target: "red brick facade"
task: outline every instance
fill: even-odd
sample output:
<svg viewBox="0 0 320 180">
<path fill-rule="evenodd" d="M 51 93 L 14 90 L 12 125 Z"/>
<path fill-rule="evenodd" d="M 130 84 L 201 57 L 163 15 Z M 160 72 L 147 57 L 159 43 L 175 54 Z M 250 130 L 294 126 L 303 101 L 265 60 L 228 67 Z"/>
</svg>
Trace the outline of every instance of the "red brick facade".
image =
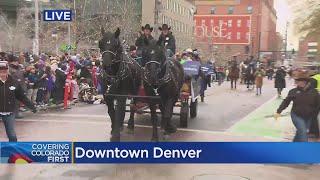
<svg viewBox="0 0 320 180">
<path fill-rule="evenodd" d="M 259 51 L 272 51 L 279 50 L 275 44 L 277 43 L 276 24 L 277 17 L 276 16 L 276 12 L 273 6 L 273 0 L 210 0 L 196 0 L 195 3 L 197 7 L 197 11 L 196 15 L 214 14 L 217 15 L 251 15 L 251 43 L 248 45 L 214 45 L 214 42 L 212 46 L 218 47 L 218 52 L 223 51 L 227 56 L 231 56 L 235 54 L 240 54 L 245 57 L 252 55 L 258 57 Z M 202 47 L 207 46 L 209 51 L 210 49 L 210 45 L 201 44 L 195 43 Z M 233 13 L 230 12 L 232 6 L 233 8 Z M 264 53 L 260 53 L 260 57 L 261 55 Z"/>
<path fill-rule="evenodd" d="M 313 61 L 320 60 L 320 39 L 318 35 L 316 34 L 311 34 L 313 33 L 309 34 L 305 37 L 300 39 L 299 45 L 298 60 L 298 61 L 303 62 L 307 62 L 307 61 L 311 62 Z M 316 43 L 318 44 L 315 44 Z"/>
</svg>

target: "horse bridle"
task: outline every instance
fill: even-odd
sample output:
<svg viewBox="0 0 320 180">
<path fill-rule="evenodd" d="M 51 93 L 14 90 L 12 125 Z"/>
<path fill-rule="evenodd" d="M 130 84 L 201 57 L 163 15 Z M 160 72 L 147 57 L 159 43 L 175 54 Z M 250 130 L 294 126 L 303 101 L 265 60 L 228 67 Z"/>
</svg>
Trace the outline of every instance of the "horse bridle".
<svg viewBox="0 0 320 180">
<path fill-rule="evenodd" d="M 101 52 L 102 58 L 104 54 L 107 53 L 114 55 L 113 56 L 116 61 L 112 61 L 111 64 L 115 64 L 121 62 L 122 61 L 120 57 L 118 60 L 116 58 L 118 54 L 117 52 L 114 52 L 110 50 L 106 50 L 102 52 L 102 54 Z"/>
</svg>

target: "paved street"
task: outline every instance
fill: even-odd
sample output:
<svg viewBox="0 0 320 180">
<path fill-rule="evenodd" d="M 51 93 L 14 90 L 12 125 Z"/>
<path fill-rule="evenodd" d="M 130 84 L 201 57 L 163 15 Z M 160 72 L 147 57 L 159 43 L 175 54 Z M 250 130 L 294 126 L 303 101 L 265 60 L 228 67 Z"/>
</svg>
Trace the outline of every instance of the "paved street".
<svg viewBox="0 0 320 180">
<path fill-rule="evenodd" d="M 199 110 L 199 116 L 195 119 L 190 120 L 189 129 L 179 129 L 178 133 L 170 137 L 171 141 L 265 141 L 287 141 L 292 138 L 292 128 L 289 117 L 285 115 L 279 122 L 273 120 L 272 115 L 281 100 L 274 98 L 273 83 L 266 81 L 263 95 L 257 98 L 254 92 L 249 92 L 241 85 L 238 90 L 230 90 L 228 83 L 209 89 L 205 103 L 200 103 Z M 188 165 L 181 164 L 177 165 L 44 165 L 22 166 L 0 165 L 0 179 L 117 179 L 121 180 L 140 179 L 192 179 L 196 180 L 211 179 L 305 179 L 318 179 L 320 167 L 316 166 L 301 165 L 297 166 L 285 165 L 276 166 L 272 165 Z M 106 116 L 106 107 L 102 105 L 77 105 L 69 110 L 52 111 L 35 115 L 27 114 L 27 118 L 17 121 L 17 133 L 20 141 L 109 141 L 110 121 Z M 148 115 L 143 116 L 137 115 L 137 125 L 134 135 L 123 132 L 122 137 L 123 141 L 150 141 L 151 133 L 148 120 Z M 1 130 L 1 141 L 6 141 L 5 134 Z M 178 124 L 178 118 L 174 119 Z"/>
<path fill-rule="evenodd" d="M 17 120 L 17 128 L 18 136 L 21 141 L 32 140 L 44 141 L 49 140 L 74 141 L 104 141 L 109 139 L 110 125 L 110 120 L 106 113 L 106 105 L 87 105 L 79 104 L 68 110 L 63 110 L 44 112 L 35 115 L 31 114 L 27 114 L 25 119 Z M 273 98 L 275 93 L 273 86 L 273 82 L 266 81 L 263 96 L 256 96 L 254 91 L 249 91 L 241 84 L 237 90 L 230 90 L 228 81 L 221 86 L 214 86 L 207 91 L 207 96 L 204 103 L 199 103 L 198 117 L 189 120 L 189 128 L 180 130 L 171 140 L 197 140 L 206 141 L 211 140 L 206 138 L 201 139 L 199 136 L 189 136 L 190 133 L 211 134 L 232 134 L 228 130 L 234 125 L 255 109 Z M 124 140 L 148 140 L 151 138 L 146 134 L 150 129 L 150 115 L 136 115 L 136 121 L 137 127 L 145 129 L 141 131 L 137 128 L 134 136 L 123 133 Z M 176 116 L 173 121 L 178 125 L 180 117 Z M 2 131 L 2 140 L 6 140 L 4 132 Z M 249 140 L 252 137 L 243 136 Z M 213 140 L 218 141 L 217 135 Z M 177 107 L 176 112 L 180 111 Z"/>
</svg>

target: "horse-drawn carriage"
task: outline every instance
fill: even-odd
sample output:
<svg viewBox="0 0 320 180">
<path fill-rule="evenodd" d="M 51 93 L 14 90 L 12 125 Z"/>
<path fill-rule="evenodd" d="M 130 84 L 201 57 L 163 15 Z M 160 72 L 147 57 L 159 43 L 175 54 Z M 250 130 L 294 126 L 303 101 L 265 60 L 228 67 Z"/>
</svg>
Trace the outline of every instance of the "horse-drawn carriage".
<svg viewBox="0 0 320 180">
<path fill-rule="evenodd" d="M 198 111 L 198 100 L 200 96 L 201 82 L 200 69 L 200 62 L 191 61 L 183 65 L 185 74 L 185 79 L 181 89 L 180 96 L 177 102 L 175 103 L 174 108 L 172 115 L 179 116 L 180 118 L 180 127 L 186 128 L 188 126 L 188 122 L 190 118 L 196 118 Z M 133 112 L 138 114 L 142 114 L 151 113 L 149 110 L 148 101 L 151 100 L 157 103 L 160 103 L 160 95 L 154 96 L 147 96 L 143 85 L 141 85 L 137 95 L 132 95 L 124 96 L 131 100 L 131 102 L 126 104 L 126 112 Z M 158 110 L 157 113 L 160 114 L 160 110 Z M 117 96 L 117 93 L 112 95 Z"/>
<path fill-rule="evenodd" d="M 166 47 L 155 41 L 151 41 L 145 39 L 146 46 L 143 52 L 144 61 L 142 66 L 135 60 L 131 58 L 124 45 L 119 39 L 120 29 L 115 32 L 105 32 L 102 28 L 102 34 L 103 38 L 99 41 L 99 47 L 101 51 L 103 62 L 103 68 L 107 77 L 111 79 L 106 85 L 107 89 L 105 97 L 106 104 L 108 107 L 108 113 L 111 119 L 112 125 L 111 136 L 110 141 L 120 141 L 120 132 L 122 128 L 126 111 L 130 111 L 130 118 L 128 122 L 128 130 L 134 129 L 134 113 L 150 113 L 153 131 L 152 136 L 152 140 L 159 141 L 158 130 L 158 121 L 157 114 L 161 112 L 161 127 L 164 137 L 177 131 L 171 120 L 173 115 L 180 115 L 180 126 L 185 127 L 188 125 L 188 121 L 189 113 L 191 118 L 196 117 L 197 113 L 197 107 L 200 85 L 200 76 L 191 76 L 185 80 L 184 71 L 186 71 L 178 61 L 167 59 Z M 128 98 L 132 100 L 130 110 L 126 107 Z M 180 112 L 175 114 L 176 107 L 180 107 Z M 157 113 L 158 106 L 161 111 Z"/>
</svg>

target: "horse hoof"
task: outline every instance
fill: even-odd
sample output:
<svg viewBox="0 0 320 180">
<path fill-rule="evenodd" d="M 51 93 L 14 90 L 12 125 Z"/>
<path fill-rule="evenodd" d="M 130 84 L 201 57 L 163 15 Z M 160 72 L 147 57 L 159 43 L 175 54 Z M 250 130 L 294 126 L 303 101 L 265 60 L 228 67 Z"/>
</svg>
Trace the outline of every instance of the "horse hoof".
<svg viewBox="0 0 320 180">
<path fill-rule="evenodd" d="M 170 135 L 168 134 L 164 134 L 163 136 L 163 140 L 166 141 L 168 141 L 170 137 Z"/>
<path fill-rule="evenodd" d="M 152 137 L 151 140 L 151 142 L 159 142 L 159 138 L 157 137 Z"/>
<path fill-rule="evenodd" d="M 129 128 L 128 126 L 127 131 L 127 133 L 130 134 L 134 134 L 134 128 Z"/>
<path fill-rule="evenodd" d="M 111 136 L 110 141 L 111 142 L 120 142 L 120 136 Z"/>
</svg>

